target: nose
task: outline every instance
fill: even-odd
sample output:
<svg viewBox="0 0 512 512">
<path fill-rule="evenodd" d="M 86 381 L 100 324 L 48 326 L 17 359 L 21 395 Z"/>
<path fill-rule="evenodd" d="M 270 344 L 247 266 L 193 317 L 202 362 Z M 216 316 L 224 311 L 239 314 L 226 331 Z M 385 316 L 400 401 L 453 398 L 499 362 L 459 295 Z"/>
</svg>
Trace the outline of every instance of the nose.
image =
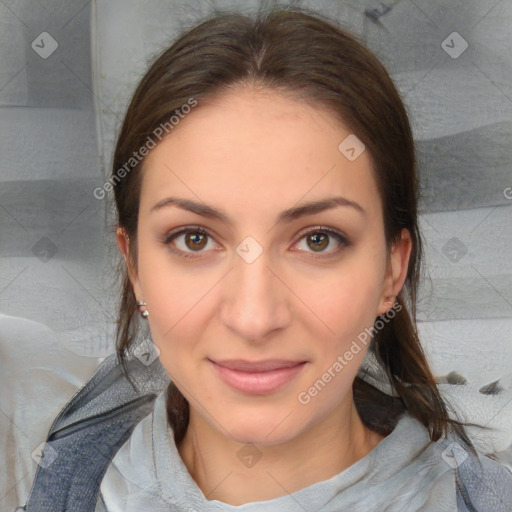
<svg viewBox="0 0 512 512">
<path fill-rule="evenodd" d="M 267 254 L 264 250 L 254 261 L 249 262 L 235 252 L 233 266 L 226 278 L 222 304 L 220 310 L 220 318 L 222 323 L 239 337 L 252 342 L 262 342 L 268 339 L 274 331 L 284 328 L 288 325 L 291 319 L 290 298 L 291 292 L 287 286 L 291 286 L 271 267 Z"/>
</svg>

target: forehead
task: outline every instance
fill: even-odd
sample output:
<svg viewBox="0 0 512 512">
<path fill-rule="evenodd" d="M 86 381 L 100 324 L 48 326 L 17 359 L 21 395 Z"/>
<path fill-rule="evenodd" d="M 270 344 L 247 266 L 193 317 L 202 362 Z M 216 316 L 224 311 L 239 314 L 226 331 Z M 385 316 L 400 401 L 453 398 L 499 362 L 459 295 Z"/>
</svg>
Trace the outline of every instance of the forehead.
<svg viewBox="0 0 512 512">
<path fill-rule="evenodd" d="M 175 126 L 171 133 L 150 152 L 145 161 L 141 195 L 141 213 L 169 195 L 205 201 L 247 213 L 251 209 L 260 215 L 305 201 L 321 199 L 338 194 L 364 204 L 371 214 L 379 214 L 380 199 L 373 175 L 370 155 L 365 150 L 352 162 L 338 147 L 352 133 L 328 111 L 307 102 L 291 98 L 274 91 L 263 91 L 248 87 L 240 87 L 204 104 L 200 103 Z"/>
</svg>

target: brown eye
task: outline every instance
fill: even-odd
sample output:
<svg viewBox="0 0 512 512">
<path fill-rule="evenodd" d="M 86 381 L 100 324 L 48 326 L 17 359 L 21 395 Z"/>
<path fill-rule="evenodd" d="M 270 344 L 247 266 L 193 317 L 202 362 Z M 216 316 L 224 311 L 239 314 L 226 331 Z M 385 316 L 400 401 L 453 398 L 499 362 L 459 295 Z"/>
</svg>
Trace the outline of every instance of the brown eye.
<svg viewBox="0 0 512 512">
<path fill-rule="evenodd" d="M 207 235 L 197 232 L 185 233 L 185 243 L 187 247 L 193 250 L 198 250 L 203 249 L 206 245 L 207 239 Z"/>
<path fill-rule="evenodd" d="M 330 257 L 336 254 L 344 248 L 349 246 L 350 244 L 349 240 L 341 233 L 330 228 L 317 227 L 303 234 L 298 245 L 305 239 L 305 248 L 300 248 L 301 252 L 318 253 L 318 256 L 313 255 L 313 257 Z M 325 250 L 328 248 L 332 248 L 332 250 Z M 332 239 L 336 242 L 333 244 Z"/>
<path fill-rule="evenodd" d="M 208 251 L 204 250 L 208 245 L 209 239 L 213 240 L 211 236 L 203 229 L 199 227 L 188 227 L 168 234 L 161 242 L 173 252 L 180 256 L 187 258 L 191 258 L 196 257 L 193 253 L 197 253 L 197 258 L 203 253 Z"/>
<path fill-rule="evenodd" d="M 315 251 L 321 251 L 325 249 L 329 244 L 329 236 L 324 233 L 314 233 L 306 237 L 309 248 L 310 247 Z"/>
</svg>

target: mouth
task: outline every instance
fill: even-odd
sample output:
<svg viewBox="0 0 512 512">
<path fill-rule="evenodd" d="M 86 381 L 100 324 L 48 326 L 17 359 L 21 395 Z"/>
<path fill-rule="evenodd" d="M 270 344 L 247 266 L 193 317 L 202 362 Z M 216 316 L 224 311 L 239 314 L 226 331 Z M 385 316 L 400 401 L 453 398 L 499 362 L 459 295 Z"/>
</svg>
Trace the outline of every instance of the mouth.
<svg viewBox="0 0 512 512">
<path fill-rule="evenodd" d="M 222 381 L 230 387 L 240 392 L 248 394 L 267 394 L 276 391 L 294 379 L 303 369 L 308 361 L 270 360 L 255 362 L 240 360 L 218 360 L 216 361 L 209 359 L 209 361 Z"/>
</svg>

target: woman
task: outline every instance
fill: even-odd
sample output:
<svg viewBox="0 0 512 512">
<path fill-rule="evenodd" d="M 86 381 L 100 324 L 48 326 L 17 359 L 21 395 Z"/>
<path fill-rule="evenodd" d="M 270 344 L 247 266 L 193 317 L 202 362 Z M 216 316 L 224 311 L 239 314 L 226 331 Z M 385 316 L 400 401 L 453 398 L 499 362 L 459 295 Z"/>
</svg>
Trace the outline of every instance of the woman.
<svg viewBox="0 0 512 512">
<path fill-rule="evenodd" d="M 111 177 L 103 189 L 114 191 L 118 218 L 117 241 L 125 262 L 116 356 L 107 359 L 71 400 L 53 423 L 25 510 L 117 510 L 364 511 L 504 511 L 512 509 L 512 475 L 501 465 L 476 451 L 461 424 L 449 415 L 422 350 L 415 325 L 415 305 L 422 251 L 417 219 L 418 190 L 413 140 L 407 114 L 393 82 L 377 58 L 349 34 L 313 13 L 292 9 L 257 16 L 219 15 L 186 32 L 152 64 L 136 89 L 119 134 Z M 140 339 L 146 321 L 152 338 Z"/>
</svg>

